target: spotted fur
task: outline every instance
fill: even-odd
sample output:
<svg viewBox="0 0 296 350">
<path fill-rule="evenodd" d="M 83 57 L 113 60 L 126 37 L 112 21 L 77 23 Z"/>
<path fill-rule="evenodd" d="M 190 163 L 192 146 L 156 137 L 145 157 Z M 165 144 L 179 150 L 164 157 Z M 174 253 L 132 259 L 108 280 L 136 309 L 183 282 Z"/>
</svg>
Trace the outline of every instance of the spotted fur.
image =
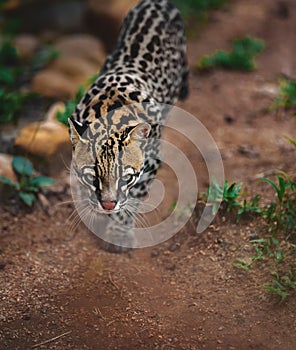
<svg viewBox="0 0 296 350">
<path fill-rule="evenodd" d="M 108 234 L 118 236 L 122 245 L 131 245 L 134 217 L 127 208 L 130 201 L 146 194 L 159 166 L 159 139 L 161 135 L 161 126 L 165 121 L 167 109 L 164 105 L 172 105 L 179 99 L 184 99 L 188 92 L 187 86 L 188 70 L 185 51 L 185 42 L 183 25 L 179 12 L 169 0 L 143 0 L 130 11 L 124 21 L 115 50 L 107 58 L 98 78 L 81 100 L 69 121 L 73 152 L 73 160 L 74 168 L 87 192 L 92 210 L 104 213 L 115 219 L 113 224 L 108 226 Z"/>
</svg>

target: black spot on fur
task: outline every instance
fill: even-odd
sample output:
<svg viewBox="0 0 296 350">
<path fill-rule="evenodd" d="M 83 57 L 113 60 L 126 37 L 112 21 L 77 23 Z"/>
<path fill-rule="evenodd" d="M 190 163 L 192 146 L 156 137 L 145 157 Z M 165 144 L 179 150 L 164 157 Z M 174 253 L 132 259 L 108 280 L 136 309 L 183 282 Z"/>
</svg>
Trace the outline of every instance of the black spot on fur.
<svg viewBox="0 0 296 350">
<path fill-rule="evenodd" d="M 96 116 L 96 118 L 99 118 L 100 116 L 101 110 L 101 106 L 102 108 L 103 103 L 104 102 L 100 101 L 93 106 L 92 107 L 95 112 Z"/>
<path fill-rule="evenodd" d="M 154 50 L 154 46 L 153 42 L 151 42 L 147 45 L 147 48 L 152 54 Z"/>
<path fill-rule="evenodd" d="M 97 95 L 100 91 L 99 89 L 95 88 L 93 88 L 92 91 L 93 95 Z"/>
<path fill-rule="evenodd" d="M 145 59 L 150 62 L 154 61 L 153 60 L 153 58 L 151 54 L 150 53 L 146 53 L 145 55 L 144 53 L 144 57 L 143 55 L 144 59 Z"/>
<path fill-rule="evenodd" d="M 133 43 L 131 47 L 131 56 L 132 58 L 136 58 L 138 56 L 140 48 L 140 45 L 137 43 Z"/>
<path fill-rule="evenodd" d="M 82 119 L 87 119 L 89 115 L 90 107 L 87 107 L 84 111 L 82 117 Z"/>
<path fill-rule="evenodd" d="M 86 93 L 82 101 L 82 103 L 87 105 L 90 101 L 91 99 L 91 95 L 88 93 Z"/>
<path fill-rule="evenodd" d="M 136 91 L 132 92 L 129 94 L 130 99 L 134 101 L 139 102 L 139 98 L 138 98 L 141 94 L 140 92 Z"/>
<path fill-rule="evenodd" d="M 143 27 L 142 30 L 143 33 L 146 34 L 148 33 L 151 26 L 152 26 L 153 22 L 151 18 L 148 18 Z"/>
<path fill-rule="evenodd" d="M 147 62 L 143 60 L 140 61 L 140 65 L 141 65 L 143 69 L 146 69 L 148 66 Z"/>
<path fill-rule="evenodd" d="M 142 43 L 143 41 L 143 35 L 140 33 L 136 35 L 136 38 L 135 38 L 138 43 Z"/>
<path fill-rule="evenodd" d="M 118 101 L 115 101 L 112 105 L 108 106 L 108 110 L 107 108 L 108 112 L 109 112 L 118 108 L 122 107 L 122 103 L 121 102 L 117 100 Z"/>
</svg>

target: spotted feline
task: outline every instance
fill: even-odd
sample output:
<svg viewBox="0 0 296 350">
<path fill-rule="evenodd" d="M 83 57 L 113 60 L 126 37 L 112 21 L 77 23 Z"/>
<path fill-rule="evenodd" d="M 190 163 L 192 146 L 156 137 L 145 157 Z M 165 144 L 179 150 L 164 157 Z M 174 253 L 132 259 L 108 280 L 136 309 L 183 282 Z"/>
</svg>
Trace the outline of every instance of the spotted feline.
<svg viewBox="0 0 296 350">
<path fill-rule="evenodd" d="M 121 252 L 127 246 L 133 246 L 133 228 L 137 198 L 145 196 L 160 164 L 159 157 L 159 139 L 161 135 L 161 126 L 165 121 L 168 108 L 162 106 L 174 104 L 178 99 L 185 99 L 188 92 L 188 69 L 186 57 L 186 47 L 182 20 L 179 12 L 169 0 L 143 0 L 126 15 L 117 44 L 113 52 L 108 56 L 99 76 L 77 106 L 75 111 L 69 120 L 71 141 L 73 146 L 73 169 L 78 178 L 87 200 L 87 204 L 92 212 L 107 214 L 112 219 L 107 228 L 106 239 L 118 245 L 108 244 L 105 249 Z"/>
</svg>

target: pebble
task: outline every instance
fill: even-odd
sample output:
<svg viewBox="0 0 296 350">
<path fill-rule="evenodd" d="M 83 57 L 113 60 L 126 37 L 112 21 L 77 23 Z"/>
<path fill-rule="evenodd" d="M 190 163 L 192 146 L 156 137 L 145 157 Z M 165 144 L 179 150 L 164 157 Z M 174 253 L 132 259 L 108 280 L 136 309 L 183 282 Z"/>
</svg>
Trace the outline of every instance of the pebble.
<svg viewBox="0 0 296 350">
<path fill-rule="evenodd" d="M 180 245 L 174 242 L 169 246 L 168 250 L 169 249 L 172 253 L 173 252 L 179 249 Z"/>
<path fill-rule="evenodd" d="M 16 181 L 17 179 L 12 167 L 12 161 L 13 157 L 10 155 L 2 153 L 0 153 L 0 176 L 3 176 L 8 178 L 13 181 Z"/>
<path fill-rule="evenodd" d="M 151 254 L 150 252 L 151 257 L 158 257 L 160 255 L 159 250 L 155 249 L 152 249 Z"/>
<path fill-rule="evenodd" d="M 235 119 L 232 115 L 229 114 L 225 114 L 224 117 L 224 121 L 229 124 L 230 124 L 234 123 Z"/>
<path fill-rule="evenodd" d="M 37 37 L 33 35 L 29 34 L 20 34 L 14 38 L 13 43 L 15 46 L 19 55 L 22 59 L 28 60 L 32 58 L 40 45 L 40 43 Z"/>
<path fill-rule="evenodd" d="M 169 263 L 165 266 L 166 270 L 173 271 L 176 269 L 176 265 L 172 263 Z"/>
</svg>

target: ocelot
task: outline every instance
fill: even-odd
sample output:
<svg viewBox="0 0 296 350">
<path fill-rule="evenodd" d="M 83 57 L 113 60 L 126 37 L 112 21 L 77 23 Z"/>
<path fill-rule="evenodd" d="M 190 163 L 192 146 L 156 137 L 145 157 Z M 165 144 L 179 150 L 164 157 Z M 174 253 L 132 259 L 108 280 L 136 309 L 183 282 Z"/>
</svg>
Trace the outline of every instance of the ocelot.
<svg viewBox="0 0 296 350">
<path fill-rule="evenodd" d="M 107 240 L 117 244 L 107 244 L 103 247 L 110 251 L 119 252 L 133 246 L 133 229 L 138 200 L 147 194 L 150 185 L 160 165 L 159 156 L 159 140 L 167 112 L 167 108 L 162 106 L 172 105 L 179 99 L 185 99 L 188 93 L 188 69 L 186 55 L 186 47 L 183 24 L 180 14 L 176 7 L 168 0 L 142 0 L 127 15 L 122 26 L 115 49 L 107 58 L 97 79 L 83 97 L 69 120 L 71 140 L 73 146 L 72 167 L 83 190 L 83 201 L 91 213 L 102 213 L 109 216 L 111 220 L 104 234 Z"/>
</svg>

